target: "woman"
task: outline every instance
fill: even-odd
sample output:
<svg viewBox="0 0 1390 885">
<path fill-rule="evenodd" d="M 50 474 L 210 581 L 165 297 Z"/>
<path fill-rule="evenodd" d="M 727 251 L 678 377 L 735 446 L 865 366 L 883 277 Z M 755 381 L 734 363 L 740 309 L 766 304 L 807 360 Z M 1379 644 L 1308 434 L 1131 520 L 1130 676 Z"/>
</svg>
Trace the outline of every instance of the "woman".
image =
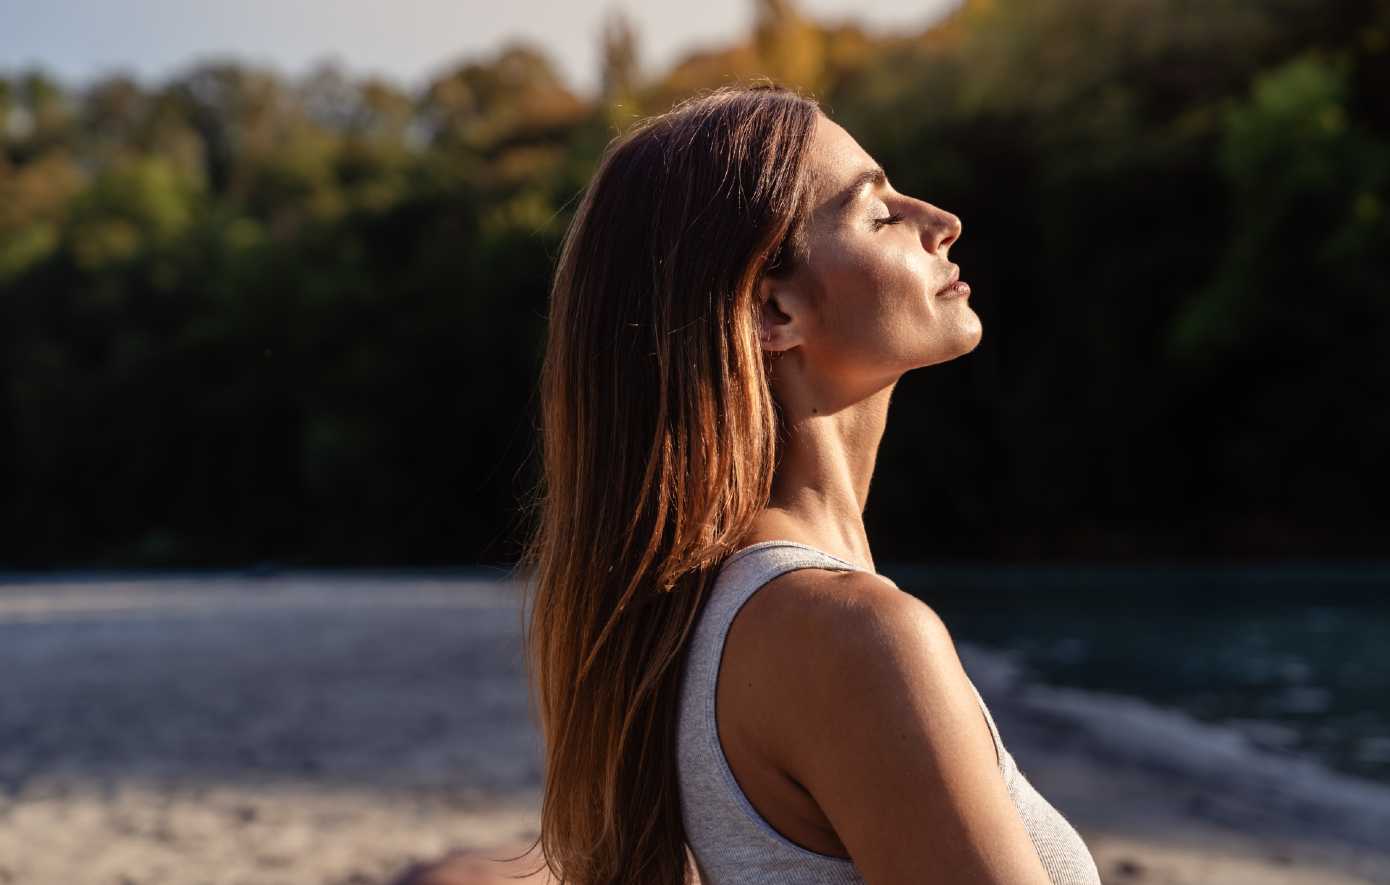
<svg viewBox="0 0 1390 885">
<path fill-rule="evenodd" d="M 554 876 L 573 885 L 674 885 L 692 876 L 686 846 L 705 885 L 732 883 L 1098 883 L 1094 865 L 1075 832 L 1019 776 L 955 655 L 950 638 L 931 610 L 876 574 L 861 518 L 892 389 L 902 373 L 968 353 L 981 329 L 947 251 L 961 231 L 955 216 L 895 192 L 876 163 L 812 102 L 784 90 L 722 90 L 653 120 L 609 150 L 589 188 L 563 250 L 554 290 L 542 392 L 544 471 L 528 646 L 547 751 L 541 846 Z"/>
</svg>

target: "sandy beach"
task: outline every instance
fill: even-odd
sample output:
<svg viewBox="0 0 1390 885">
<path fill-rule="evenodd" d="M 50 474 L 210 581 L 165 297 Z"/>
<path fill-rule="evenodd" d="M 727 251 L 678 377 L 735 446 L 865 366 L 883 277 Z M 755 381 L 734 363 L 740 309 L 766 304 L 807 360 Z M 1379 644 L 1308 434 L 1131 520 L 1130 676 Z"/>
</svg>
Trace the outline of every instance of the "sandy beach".
<svg viewBox="0 0 1390 885">
<path fill-rule="evenodd" d="M 520 652 L 518 598 L 512 585 L 481 573 L 476 577 L 287 574 L 267 578 L 225 577 L 10 580 L 0 593 L 0 885 L 389 885 L 416 864 L 453 854 L 481 881 L 507 869 L 479 858 L 514 854 L 534 835 L 539 775 Z M 1390 883 L 1390 786 L 1339 776 L 1305 759 L 1258 750 L 1238 730 L 1203 724 L 1134 699 L 1026 683 L 1007 655 L 967 646 L 960 653 L 1024 772 L 1084 833 L 1107 883 L 1194 885 Z"/>
</svg>

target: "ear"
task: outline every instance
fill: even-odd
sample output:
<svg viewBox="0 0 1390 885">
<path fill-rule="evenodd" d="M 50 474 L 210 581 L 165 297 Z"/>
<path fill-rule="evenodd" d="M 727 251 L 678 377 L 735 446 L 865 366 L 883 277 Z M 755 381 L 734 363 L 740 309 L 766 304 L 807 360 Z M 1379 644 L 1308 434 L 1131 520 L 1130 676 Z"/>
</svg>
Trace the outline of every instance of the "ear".
<svg viewBox="0 0 1390 885">
<path fill-rule="evenodd" d="M 760 285 L 759 334 L 760 347 L 765 351 L 780 352 L 789 350 L 803 343 L 805 339 L 804 330 L 807 321 L 806 310 L 807 304 L 795 284 L 786 279 L 776 280 L 766 276 Z"/>
</svg>

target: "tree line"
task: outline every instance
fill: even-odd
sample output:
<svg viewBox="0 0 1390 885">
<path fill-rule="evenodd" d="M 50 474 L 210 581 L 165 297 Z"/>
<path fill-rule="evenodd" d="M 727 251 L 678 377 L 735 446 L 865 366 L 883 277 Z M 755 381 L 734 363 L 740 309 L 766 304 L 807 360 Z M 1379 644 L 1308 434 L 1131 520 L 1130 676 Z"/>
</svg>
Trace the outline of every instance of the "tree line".
<svg viewBox="0 0 1390 885">
<path fill-rule="evenodd" d="M 749 38 L 653 74 L 639 68 L 636 35 L 618 18 L 606 30 L 601 94 L 576 95 L 535 48 L 511 47 L 462 65 L 414 94 L 329 67 L 296 81 L 232 64 L 204 66 L 152 87 L 119 76 L 67 90 L 35 71 L 0 79 L 0 566 L 235 565 L 253 562 L 376 564 L 506 561 L 517 556 L 534 475 L 534 386 L 555 254 L 578 195 L 607 142 L 635 120 L 706 88 L 766 77 L 807 89 L 883 163 L 896 187 L 961 215 L 965 232 L 955 250 L 987 330 L 979 351 L 952 364 L 910 374 L 899 387 L 867 517 L 880 557 L 1383 555 L 1390 545 L 1390 229 L 1390 3 L 1373 0 L 975 0 L 924 33 L 884 35 L 808 20 L 787 0 L 762 0 Z"/>
</svg>

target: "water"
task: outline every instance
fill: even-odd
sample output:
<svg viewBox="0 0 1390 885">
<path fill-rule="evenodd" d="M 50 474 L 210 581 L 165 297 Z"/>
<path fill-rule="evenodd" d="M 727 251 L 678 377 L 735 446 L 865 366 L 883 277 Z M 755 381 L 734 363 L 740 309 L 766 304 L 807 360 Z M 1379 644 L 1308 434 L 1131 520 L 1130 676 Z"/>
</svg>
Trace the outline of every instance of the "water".
<svg viewBox="0 0 1390 885">
<path fill-rule="evenodd" d="M 1333 768 L 1355 775 L 1390 782 L 1390 563 L 1359 565 L 1163 567 L 1064 566 L 901 566 L 884 568 L 884 573 L 933 606 L 957 638 L 1015 653 L 1034 680 L 1140 697 L 1242 730 L 1255 744 L 1279 752 L 1312 754 Z"/>
</svg>

